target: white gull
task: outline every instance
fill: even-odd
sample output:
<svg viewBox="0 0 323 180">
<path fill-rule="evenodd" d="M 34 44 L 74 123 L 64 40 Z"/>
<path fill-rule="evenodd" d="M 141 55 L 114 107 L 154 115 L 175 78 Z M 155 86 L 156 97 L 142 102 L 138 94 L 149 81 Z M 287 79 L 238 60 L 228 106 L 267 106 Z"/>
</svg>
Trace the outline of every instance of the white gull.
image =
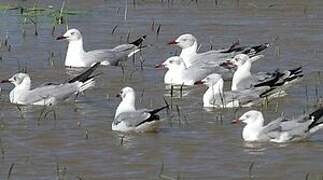
<svg viewBox="0 0 323 180">
<path fill-rule="evenodd" d="M 64 83 L 59 84 L 47 83 L 37 88 L 31 89 L 31 80 L 29 75 L 25 73 L 18 73 L 12 76 L 10 79 L 1 81 L 1 83 L 11 83 L 15 85 L 14 89 L 10 93 L 9 97 L 11 103 L 25 105 L 43 105 L 48 106 L 57 104 L 59 101 L 67 99 L 84 91 L 95 85 L 94 79 L 95 75 L 92 75 L 93 71 L 96 69 L 99 64 L 97 63 L 86 71 L 78 76 Z"/>
<path fill-rule="evenodd" d="M 289 119 L 282 117 L 272 121 L 266 125 L 264 125 L 264 118 L 262 113 L 258 111 L 254 110 L 249 111 L 243 114 L 238 120 L 234 120 L 233 123 L 242 122 L 246 124 L 242 132 L 242 137 L 245 141 L 254 142 L 265 142 L 267 141 L 279 143 L 284 143 L 303 140 L 311 137 L 314 133 L 323 128 L 323 122 L 319 122 L 319 120 L 323 114 L 323 108 L 321 108 L 308 115 L 301 115 L 293 119 Z"/>
<path fill-rule="evenodd" d="M 157 115 L 158 112 L 168 107 L 168 105 L 157 109 L 152 110 L 146 109 L 141 109 L 137 110 L 135 106 L 135 92 L 133 88 L 129 87 L 124 87 L 121 91 L 117 96 L 122 98 L 121 102 L 117 108 L 112 126 L 112 131 L 129 132 L 134 132 L 138 133 L 143 132 L 153 132 L 157 130 L 159 126 L 160 122 L 159 114 Z"/>
<path fill-rule="evenodd" d="M 118 65 L 121 60 L 126 59 L 130 57 L 141 50 L 142 43 L 146 36 L 141 37 L 135 41 L 128 44 L 122 44 L 115 47 L 111 49 L 101 49 L 97 50 L 85 51 L 83 47 L 83 39 L 80 31 L 76 29 L 69 29 L 64 35 L 57 37 L 57 40 L 66 40 L 69 42 L 65 60 L 65 66 L 70 67 L 89 67 L 98 62 L 102 65 L 110 65 L 114 66 Z"/>
</svg>

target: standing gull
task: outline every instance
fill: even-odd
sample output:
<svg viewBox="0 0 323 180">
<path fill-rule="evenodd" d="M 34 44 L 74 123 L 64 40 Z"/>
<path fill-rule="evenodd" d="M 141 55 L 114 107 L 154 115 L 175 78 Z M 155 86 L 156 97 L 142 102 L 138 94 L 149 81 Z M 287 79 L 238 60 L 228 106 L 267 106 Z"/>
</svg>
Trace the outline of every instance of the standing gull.
<svg viewBox="0 0 323 180">
<path fill-rule="evenodd" d="M 323 115 L 323 108 L 321 108 L 308 115 L 301 115 L 294 119 L 288 119 L 281 117 L 271 122 L 264 126 L 264 121 L 263 114 L 258 111 L 252 110 L 245 113 L 238 119 L 233 121 L 232 123 L 242 122 L 246 124 L 242 132 L 242 138 L 246 141 L 253 142 L 257 141 L 262 142 L 269 141 L 279 143 L 284 143 L 303 140 L 311 137 L 314 133 L 323 128 L 323 122 L 319 122 L 319 120 Z"/>
<path fill-rule="evenodd" d="M 164 82 L 165 84 L 176 85 L 186 85 L 190 86 L 194 85 L 195 82 L 203 79 L 208 75 L 212 73 L 218 73 L 225 74 L 226 72 L 218 66 L 206 65 L 208 64 L 201 63 L 197 63 L 193 66 L 187 67 L 182 57 L 178 56 L 174 56 L 169 58 L 161 64 L 160 65 L 156 65 L 156 68 L 165 67 L 168 69 L 164 77 Z"/>
<path fill-rule="evenodd" d="M 85 51 L 83 47 L 83 39 L 80 31 L 76 29 L 69 29 L 64 35 L 57 37 L 57 40 L 66 40 L 69 42 L 65 60 L 65 66 L 70 67 L 89 67 L 98 62 L 102 65 L 110 65 L 114 66 L 118 65 L 120 61 L 126 58 L 130 57 L 141 50 L 141 46 L 143 41 L 146 37 L 145 35 L 141 37 L 135 41 L 128 44 L 123 44 L 119 45 L 114 48 L 110 49 L 104 49 L 88 51 Z"/>
<path fill-rule="evenodd" d="M 141 109 L 137 110 L 135 107 L 135 92 L 133 88 L 129 87 L 124 87 L 121 91 L 117 96 L 122 98 L 121 102 L 117 108 L 112 126 L 112 131 L 129 132 L 153 132 L 157 130 L 159 126 L 160 122 L 159 114 L 157 115 L 158 112 L 168 107 L 168 105 L 157 109 L 152 110 L 146 109 Z"/>
<path fill-rule="evenodd" d="M 86 71 L 72 79 L 67 82 L 59 84 L 48 83 L 36 88 L 31 89 L 31 80 L 29 75 L 25 73 L 18 73 L 11 77 L 10 79 L 1 81 L 1 83 L 11 83 L 15 85 L 14 89 L 10 93 L 9 97 L 11 103 L 25 105 L 43 105 L 48 106 L 57 104 L 59 100 L 64 100 L 68 98 L 78 94 L 86 90 L 95 85 L 94 79 L 95 75 L 92 75 L 93 72 L 97 67 L 100 64 L 98 63 Z"/>
<path fill-rule="evenodd" d="M 213 61 L 220 62 L 229 58 L 232 58 L 234 55 L 243 53 L 249 55 L 249 56 L 253 56 L 262 51 L 270 46 L 270 44 L 269 43 L 265 43 L 260 45 L 249 47 L 250 46 L 242 47 L 237 47 L 238 43 L 233 44 L 231 47 L 225 49 L 215 50 L 211 50 L 206 52 L 200 53 L 196 52 L 198 51 L 198 46 L 197 39 L 191 34 L 183 34 L 176 39 L 169 42 L 168 44 L 174 44 L 180 47 L 182 50 L 180 54 L 180 57 L 182 57 L 185 63 L 188 67 L 194 64 L 199 61 L 208 62 Z"/>
</svg>

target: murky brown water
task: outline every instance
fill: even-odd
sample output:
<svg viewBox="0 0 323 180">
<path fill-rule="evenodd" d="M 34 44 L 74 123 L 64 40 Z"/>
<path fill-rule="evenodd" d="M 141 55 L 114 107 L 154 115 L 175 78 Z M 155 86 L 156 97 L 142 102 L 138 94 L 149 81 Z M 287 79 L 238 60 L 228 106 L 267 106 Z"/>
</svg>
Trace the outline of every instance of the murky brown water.
<svg viewBox="0 0 323 180">
<path fill-rule="evenodd" d="M 87 13 L 68 17 L 68 26 L 79 28 L 83 33 L 86 49 L 93 49 L 111 47 L 125 41 L 128 31 L 131 39 L 144 34 L 148 34 L 147 44 L 152 44 L 143 53 L 145 67 L 143 71 L 134 67 L 130 59 L 124 77 L 119 67 L 100 67 L 99 71 L 104 73 L 98 78 L 96 88 L 90 90 L 76 102 L 66 102 L 55 108 L 57 117 L 56 121 L 50 113 L 47 118 L 39 119 L 42 107 L 21 107 L 21 113 L 16 106 L 9 103 L 8 94 L 12 86 L 4 85 L 0 103 L 0 148 L 2 153 L 0 160 L 0 179 L 6 179 L 11 165 L 14 163 L 11 174 L 11 179 L 89 179 L 157 179 L 164 163 L 163 175 L 183 179 L 247 179 L 249 166 L 253 161 L 252 175 L 257 179 L 305 179 L 306 174 L 310 173 L 309 179 L 318 179 L 323 174 L 323 132 L 317 133 L 310 141 L 285 145 L 267 144 L 245 144 L 241 138 L 241 127 L 230 125 L 231 119 L 249 109 L 214 111 L 209 112 L 202 109 L 202 94 L 206 88 L 198 87 L 181 99 L 172 99 L 174 109 L 171 114 L 172 118 L 164 120 L 158 134 L 127 135 L 121 144 L 121 136 L 111 130 L 114 111 L 120 100 L 113 96 L 124 86 L 129 85 L 137 90 L 139 107 L 155 107 L 163 105 L 163 96 L 166 92 L 163 82 L 163 71 L 150 68 L 175 53 L 175 48 L 167 46 L 166 42 L 184 32 L 194 33 L 202 45 L 201 51 L 209 49 L 211 43 L 218 48 L 227 46 L 237 39 L 243 44 L 255 44 L 275 40 L 273 46 L 265 52 L 266 57 L 255 64 L 254 70 L 268 70 L 283 69 L 305 64 L 306 77 L 303 81 L 290 88 L 288 96 L 270 103 L 268 108 L 257 107 L 265 112 L 265 118 L 272 119 L 284 112 L 290 116 L 301 113 L 306 110 L 313 110 L 317 104 L 317 97 L 321 97 L 322 79 L 318 72 L 322 69 L 323 15 L 323 2 L 319 0 L 255 1 L 240 0 L 216 1 L 204 1 L 174 0 L 172 5 L 158 1 L 137 0 L 135 8 L 130 0 L 128 2 L 127 22 L 124 21 L 125 1 L 81 0 L 69 0 L 66 7 Z M 52 21 L 49 17 L 38 17 L 39 35 L 33 36 L 34 26 L 30 23 L 23 25 L 23 18 L 15 11 L 0 11 L 0 34 L 3 39 L 7 33 L 13 49 L 8 53 L 4 48 L 0 49 L 0 54 L 3 58 L 0 64 L 0 78 L 7 78 L 17 71 L 19 67 L 27 67 L 35 86 L 45 81 L 64 81 L 71 73 L 64 68 L 65 43 L 55 41 L 51 35 Z M 159 37 L 156 37 L 157 24 L 152 32 L 152 21 L 161 25 Z M 59 6 L 58 1 L 41 1 L 39 4 Z M 64 24 L 56 28 L 56 36 L 64 32 Z M 53 65 L 48 61 L 48 55 L 54 52 Z M 179 107 L 181 114 L 179 119 L 175 106 Z M 118 25 L 114 35 L 111 30 Z M 21 35 L 24 29 L 27 36 Z M 165 118 L 168 113 L 161 113 Z"/>
</svg>

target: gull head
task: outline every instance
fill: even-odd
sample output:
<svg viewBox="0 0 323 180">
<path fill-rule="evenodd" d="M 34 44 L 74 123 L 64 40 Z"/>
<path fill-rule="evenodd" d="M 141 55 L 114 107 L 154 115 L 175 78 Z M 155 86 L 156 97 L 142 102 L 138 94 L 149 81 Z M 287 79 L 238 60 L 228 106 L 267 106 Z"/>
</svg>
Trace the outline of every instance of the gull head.
<svg viewBox="0 0 323 180">
<path fill-rule="evenodd" d="M 69 29 L 65 34 L 56 38 L 56 40 L 61 40 L 76 41 L 82 39 L 82 36 L 80 31 L 76 29 Z"/>
<path fill-rule="evenodd" d="M 123 100 L 129 98 L 134 98 L 135 94 L 135 92 L 133 88 L 129 87 L 124 87 L 120 92 L 120 93 L 115 96 L 120 97 L 123 99 Z"/>
<path fill-rule="evenodd" d="M 197 81 L 193 84 L 197 84 L 195 85 L 199 84 L 204 84 L 210 87 L 211 87 L 215 84 L 221 81 L 223 81 L 222 76 L 219 74 L 214 73 L 212 74 L 211 74 L 204 78 L 203 80 Z"/>
<path fill-rule="evenodd" d="M 179 56 L 174 56 L 169 58 L 161 64 L 163 66 L 169 69 L 174 69 L 179 67 L 182 66 L 186 67 L 184 62 L 182 58 Z"/>
<path fill-rule="evenodd" d="M 237 55 L 233 58 L 224 63 L 228 63 L 229 65 L 233 65 L 237 67 L 239 67 L 243 65 L 247 62 L 250 61 L 248 62 L 252 63 L 264 57 L 264 55 L 258 55 L 251 58 L 248 55 L 244 54 L 239 54 Z"/>
<path fill-rule="evenodd" d="M 249 56 L 244 54 L 239 54 L 237 55 L 229 61 L 234 65 L 238 67 L 242 66 L 242 65 L 249 60 Z"/>
<path fill-rule="evenodd" d="M 185 48 L 187 48 L 193 46 L 197 41 L 197 39 L 191 34 L 184 34 L 180 36 L 175 40 L 170 41 L 168 44 L 175 44 L 180 47 L 184 49 Z"/>
<path fill-rule="evenodd" d="M 248 125 L 255 124 L 260 124 L 258 125 L 262 126 L 264 122 L 262 113 L 260 111 L 252 110 L 250 111 L 249 111 L 245 113 L 237 120 L 232 121 L 232 123 L 235 123 L 242 122 Z"/>
<path fill-rule="evenodd" d="M 15 85 L 16 86 L 18 86 L 25 83 L 30 84 L 30 78 L 28 74 L 24 73 L 17 73 L 7 80 L 4 80 L 0 82 L 3 83 L 11 83 Z"/>
</svg>

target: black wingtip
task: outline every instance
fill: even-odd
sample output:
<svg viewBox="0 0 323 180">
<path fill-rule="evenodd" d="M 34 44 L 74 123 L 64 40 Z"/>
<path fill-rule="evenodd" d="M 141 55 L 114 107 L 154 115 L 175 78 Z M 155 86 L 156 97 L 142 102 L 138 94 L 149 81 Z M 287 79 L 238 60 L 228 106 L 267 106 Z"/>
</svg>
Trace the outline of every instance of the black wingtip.
<svg viewBox="0 0 323 180">
<path fill-rule="evenodd" d="M 91 76 L 91 75 L 97 68 L 100 64 L 100 62 L 99 62 L 95 64 L 87 70 L 79 75 L 68 81 L 70 83 L 76 82 L 77 81 L 81 82 L 85 82 L 90 79 L 94 77 L 95 76 Z"/>
<path fill-rule="evenodd" d="M 249 49 L 249 51 L 246 51 L 245 54 L 250 54 L 255 55 L 261 52 L 271 46 L 271 44 L 269 43 L 262 43 L 264 44 L 259 44 L 261 45 L 254 46 Z"/>
<path fill-rule="evenodd" d="M 147 35 L 143 35 L 143 36 L 136 40 L 128 44 L 132 44 L 136 46 L 140 46 L 145 39 L 146 39 Z"/>
<path fill-rule="evenodd" d="M 304 67 L 301 66 L 299 67 L 298 67 L 294 69 L 289 70 L 291 74 L 298 75 L 296 74 L 302 73 L 302 68 Z"/>
<path fill-rule="evenodd" d="M 275 78 L 272 79 L 255 85 L 253 86 L 256 87 L 267 86 L 271 87 L 276 86 L 278 85 L 276 84 L 281 76 L 281 73 L 277 71 L 275 73 Z"/>
<path fill-rule="evenodd" d="M 276 89 L 277 88 L 270 88 L 270 89 L 264 92 L 259 95 L 260 98 L 264 98 L 270 96 L 272 91 Z"/>
<path fill-rule="evenodd" d="M 149 113 L 153 115 L 161 111 L 161 110 L 168 109 L 169 109 L 169 105 L 165 98 L 164 97 L 164 101 L 166 105 L 160 108 L 155 109 L 149 112 Z"/>
<path fill-rule="evenodd" d="M 236 41 L 232 43 L 232 44 L 227 51 L 230 52 L 231 51 L 239 45 L 240 45 L 240 41 L 238 40 L 236 40 Z"/>
<path fill-rule="evenodd" d="M 323 115 L 323 107 L 320 108 L 310 114 L 309 117 L 314 117 L 314 120 L 316 120 L 320 119 Z"/>
<path fill-rule="evenodd" d="M 322 122 L 317 122 L 323 115 L 323 107 L 320 107 L 320 108 L 310 114 L 309 115 L 310 120 L 312 118 L 315 120 L 309 125 L 308 129 L 310 129 L 320 124 L 322 124 Z"/>
</svg>

